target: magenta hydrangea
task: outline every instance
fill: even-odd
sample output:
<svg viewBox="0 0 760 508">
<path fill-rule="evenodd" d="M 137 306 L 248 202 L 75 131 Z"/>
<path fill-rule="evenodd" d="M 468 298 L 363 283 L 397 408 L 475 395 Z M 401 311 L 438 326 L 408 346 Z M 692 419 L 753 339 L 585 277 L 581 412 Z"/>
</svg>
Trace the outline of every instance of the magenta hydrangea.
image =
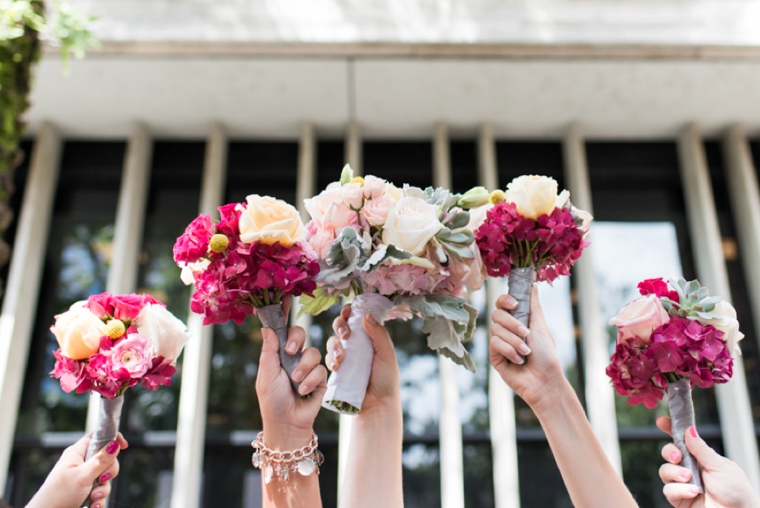
<svg viewBox="0 0 760 508">
<path fill-rule="evenodd" d="M 584 234 L 579 228 L 570 210 L 563 208 L 555 208 L 550 215 L 544 214 L 534 220 L 528 219 L 519 214 L 514 203 L 503 202 L 491 208 L 487 213 L 486 219 L 476 232 L 476 241 L 490 276 L 507 276 L 512 266 L 535 266 L 538 280 L 551 282 L 562 275 L 569 275 L 570 270 L 588 244 L 584 239 Z"/>
<path fill-rule="evenodd" d="M 668 382 L 682 377 L 702 388 L 708 388 L 729 381 L 733 373 L 733 361 L 725 343 L 721 338 L 723 334 L 711 326 L 705 326 L 696 321 L 678 316 L 671 316 L 669 321 L 653 331 L 649 343 L 643 345 L 639 339 L 630 339 L 618 343 L 606 372 L 619 395 L 628 397 L 629 404 L 643 403 L 647 408 L 654 408 L 662 398 Z"/>
</svg>

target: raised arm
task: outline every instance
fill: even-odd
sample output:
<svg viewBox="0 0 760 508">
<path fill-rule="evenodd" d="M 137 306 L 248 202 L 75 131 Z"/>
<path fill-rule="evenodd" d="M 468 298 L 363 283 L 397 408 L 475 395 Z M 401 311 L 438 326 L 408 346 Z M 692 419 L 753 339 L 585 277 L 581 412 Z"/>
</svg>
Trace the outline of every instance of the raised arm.
<svg viewBox="0 0 760 508">
<path fill-rule="evenodd" d="M 368 314 L 364 321 L 365 330 L 374 343 L 374 356 L 370 380 L 360 414 L 356 416 L 351 437 L 344 479 L 340 494 L 339 507 L 344 508 L 398 508 L 403 506 L 402 471 L 403 420 L 400 395 L 400 374 L 393 344 L 386 329 Z M 326 363 L 331 370 L 338 370 L 345 354 L 337 337 L 331 337 L 328 343 Z M 345 306 L 333 326 L 339 337 L 350 340 L 350 329 L 347 322 L 351 306 Z"/>
<path fill-rule="evenodd" d="M 497 302 L 497 308 L 492 315 L 494 323 L 492 327 L 489 348 L 491 363 L 504 380 L 533 410 L 541 423 L 574 506 L 586 508 L 636 508 L 637 504 L 607 458 L 588 421 L 574 390 L 564 376 L 554 340 L 546 325 L 536 286 L 531 293 L 530 331 L 523 326 L 506 311 L 516 307 L 514 299 L 508 295 L 502 295 Z M 520 348 L 526 335 L 528 350 Z M 522 365 L 518 351 L 528 360 Z"/>
</svg>

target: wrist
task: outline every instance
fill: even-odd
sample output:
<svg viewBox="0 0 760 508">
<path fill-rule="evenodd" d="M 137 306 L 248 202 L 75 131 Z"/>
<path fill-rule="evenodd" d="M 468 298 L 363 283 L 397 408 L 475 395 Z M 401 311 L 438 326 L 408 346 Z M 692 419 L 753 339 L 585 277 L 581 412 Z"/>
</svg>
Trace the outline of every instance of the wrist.
<svg viewBox="0 0 760 508">
<path fill-rule="evenodd" d="M 549 382 L 545 383 L 535 401 L 528 402 L 531 408 L 538 418 L 541 419 L 561 409 L 562 405 L 569 400 L 577 400 L 577 396 L 570 384 L 564 376 L 559 376 Z"/>
<path fill-rule="evenodd" d="M 313 430 L 311 427 L 307 428 L 285 424 L 271 424 L 263 423 L 263 435 L 266 446 L 272 449 L 280 451 L 287 451 L 300 448 L 309 444 L 312 438 Z"/>
</svg>

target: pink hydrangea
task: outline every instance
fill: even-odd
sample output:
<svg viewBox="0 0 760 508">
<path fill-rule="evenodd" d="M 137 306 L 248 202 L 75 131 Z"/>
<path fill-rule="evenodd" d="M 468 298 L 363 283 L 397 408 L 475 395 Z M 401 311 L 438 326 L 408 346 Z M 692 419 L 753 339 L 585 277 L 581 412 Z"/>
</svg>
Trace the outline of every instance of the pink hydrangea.
<svg viewBox="0 0 760 508">
<path fill-rule="evenodd" d="M 423 267 L 409 264 L 397 265 L 388 261 L 380 267 L 364 276 L 364 282 L 369 286 L 377 289 L 379 293 L 387 296 L 398 295 L 407 295 L 412 296 L 433 293 L 436 287 L 447 274 L 437 270 L 429 270 Z"/>
<path fill-rule="evenodd" d="M 519 214 L 514 203 L 502 202 L 488 210 L 486 219 L 476 232 L 476 239 L 489 275 L 494 276 L 507 276 L 512 266 L 535 266 L 538 280 L 552 281 L 562 275 L 569 275 L 571 269 L 588 243 L 584 239 L 584 233 L 579 229 L 571 212 L 563 208 L 555 208 L 550 215 L 544 214 L 534 220 L 528 219 Z"/>
<path fill-rule="evenodd" d="M 206 255 L 211 237 L 214 233 L 214 227 L 210 216 L 205 214 L 198 217 L 188 225 L 183 235 L 178 238 L 173 248 L 174 258 L 175 262 L 184 262 L 188 263 L 197 261 Z"/>
<path fill-rule="evenodd" d="M 677 292 L 671 289 L 665 281 L 661 278 L 654 278 L 645 280 L 639 283 L 637 287 L 642 295 L 653 294 L 661 298 L 665 297 L 674 302 L 679 302 L 679 297 Z"/>
</svg>

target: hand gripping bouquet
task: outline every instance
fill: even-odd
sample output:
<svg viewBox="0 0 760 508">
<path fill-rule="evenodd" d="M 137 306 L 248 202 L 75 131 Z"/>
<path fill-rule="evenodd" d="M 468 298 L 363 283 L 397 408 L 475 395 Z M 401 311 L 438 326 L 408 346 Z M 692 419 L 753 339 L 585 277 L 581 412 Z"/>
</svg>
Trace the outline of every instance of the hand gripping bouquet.
<svg viewBox="0 0 760 508">
<path fill-rule="evenodd" d="M 471 211 L 478 245 L 489 276 L 499 277 L 508 276 L 509 294 L 518 301 L 517 309 L 510 311 L 526 328 L 529 323 L 531 285 L 537 281 L 546 281 L 550 283 L 562 275 L 567 275 L 588 244 L 587 238 L 592 218 L 590 214 L 571 205 L 569 191 L 563 190 L 559 195 L 557 182 L 550 177 L 530 175 L 517 177 L 507 187 L 506 192 L 498 190 L 490 194 L 490 203 Z"/>
<path fill-rule="evenodd" d="M 307 232 L 296 209 L 284 201 L 265 196 L 248 195 L 245 203 L 233 203 L 219 207 L 221 220 L 215 224 L 209 215 L 201 215 L 194 220 L 174 245 L 174 260 L 183 269 L 182 280 L 187 284 L 196 284 L 191 303 L 191 310 L 204 316 L 204 325 L 221 324 L 231 320 L 241 325 L 246 316 L 256 313 L 263 325 L 274 329 L 280 344 L 279 353 L 281 364 L 290 378 L 300 359 L 300 354 L 290 355 L 284 351 L 287 340 L 287 320 L 283 312 L 281 303 L 284 296 L 298 297 L 302 294 L 312 294 L 316 286 L 315 278 L 320 267 L 312 249 L 306 241 Z M 291 379 L 294 390 L 299 386 Z"/>
<path fill-rule="evenodd" d="M 338 182 L 334 182 L 316 197 L 304 201 L 312 220 L 307 225 L 310 243 L 317 253 L 320 261 L 319 287 L 312 298 L 301 298 L 304 312 L 318 314 L 344 298 L 353 298 L 350 320 L 351 339 L 343 342 L 345 357 L 340 370 L 331 374 L 322 406 L 337 412 L 356 415 L 361 409 L 371 373 L 373 346 L 363 327 L 363 316 L 369 312 L 379 323 L 391 318 L 409 319 L 414 316 L 421 317 L 430 348 L 474 372 L 474 363 L 462 343 L 471 339 L 475 327 L 476 311 L 461 296 L 465 286 L 479 287 L 486 278 L 478 250 L 473 248 L 474 236 L 469 228 L 469 213 L 462 208 L 468 201 L 443 189 L 398 188 L 382 179 L 371 176 L 354 178 L 352 170 L 346 165 Z"/>
<path fill-rule="evenodd" d="M 56 359 L 55 368 L 50 374 L 59 380 L 64 391 L 77 393 L 96 392 L 102 395 L 98 423 L 87 451 L 87 460 L 117 437 L 124 395 L 128 388 L 140 384 L 151 391 L 170 384 L 177 359 L 190 336 L 184 323 L 171 314 L 162 303 L 147 295 L 115 295 L 103 293 L 73 304 L 69 310 L 55 317 L 55 324 L 51 327 L 60 347 L 54 354 Z"/>
<path fill-rule="evenodd" d="M 741 354 L 737 344 L 744 336 L 740 333 L 735 309 L 720 296 L 709 297 L 707 290 L 696 281 L 687 282 L 682 279 L 671 282 L 670 286 L 661 279 L 651 279 L 640 282 L 638 287 L 642 296 L 627 305 L 609 323 L 617 326 L 617 344 L 606 371 L 618 393 L 627 397 L 630 405 L 643 403 L 649 409 L 655 408 L 667 392 L 674 442 L 683 455 L 682 465 L 692 471 L 690 482 L 702 490 L 698 464 L 685 446 L 685 433 L 695 422 L 691 393 L 692 385 L 709 388 L 718 383 L 727 383 L 733 374 L 733 354 Z"/>
</svg>

